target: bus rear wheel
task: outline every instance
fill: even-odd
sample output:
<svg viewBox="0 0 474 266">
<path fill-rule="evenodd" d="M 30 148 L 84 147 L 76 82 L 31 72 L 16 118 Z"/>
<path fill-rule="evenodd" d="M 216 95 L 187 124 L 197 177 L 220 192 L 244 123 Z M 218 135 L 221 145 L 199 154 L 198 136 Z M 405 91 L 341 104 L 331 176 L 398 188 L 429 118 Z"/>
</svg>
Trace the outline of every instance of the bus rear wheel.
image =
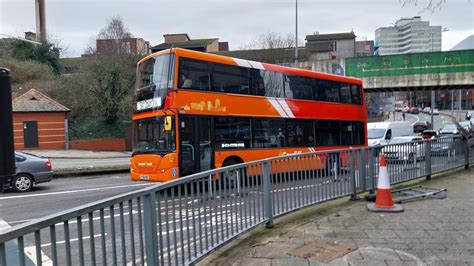
<svg viewBox="0 0 474 266">
<path fill-rule="evenodd" d="M 243 176 L 242 178 L 243 172 L 245 170 L 233 169 L 235 170 L 231 170 L 225 171 L 222 175 L 222 187 L 225 188 L 230 189 L 235 188 L 239 188 L 239 189 L 244 186 L 243 182 Z M 222 166 L 224 167 L 238 164 L 243 162 L 233 159 L 228 159 L 230 160 L 226 160 Z"/>
<path fill-rule="evenodd" d="M 323 171 L 322 176 L 334 176 L 341 175 L 343 172 L 342 168 L 342 164 L 339 156 L 337 155 L 335 156 L 326 158 L 325 167 Z"/>
</svg>

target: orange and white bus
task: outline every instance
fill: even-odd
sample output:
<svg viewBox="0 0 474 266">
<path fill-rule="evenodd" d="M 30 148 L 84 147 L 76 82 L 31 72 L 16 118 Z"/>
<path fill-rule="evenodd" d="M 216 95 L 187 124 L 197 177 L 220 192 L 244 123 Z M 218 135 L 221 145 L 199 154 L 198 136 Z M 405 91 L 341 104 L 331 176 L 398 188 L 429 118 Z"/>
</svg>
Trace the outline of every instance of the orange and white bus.
<svg viewBox="0 0 474 266">
<path fill-rule="evenodd" d="M 366 131 L 367 118 L 361 79 L 356 79 L 217 55 L 176 48 L 172 48 L 149 55 L 138 63 L 136 89 L 134 101 L 133 120 L 134 141 L 131 163 L 131 178 L 135 180 L 166 181 L 214 168 L 288 154 L 367 146 Z"/>
</svg>

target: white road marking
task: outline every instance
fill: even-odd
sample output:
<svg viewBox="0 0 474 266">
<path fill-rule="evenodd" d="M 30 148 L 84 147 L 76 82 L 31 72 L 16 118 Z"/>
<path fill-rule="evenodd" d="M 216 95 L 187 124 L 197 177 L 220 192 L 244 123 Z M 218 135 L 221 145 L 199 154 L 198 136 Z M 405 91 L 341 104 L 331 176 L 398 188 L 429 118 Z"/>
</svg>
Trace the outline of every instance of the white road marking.
<svg viewBox="0 0 474 266">
<path fill-rule="evenodd" d="M 6 221 L 0 218 L 0 231 L 11 227 Z"/>
<path fill-rule="evenodd" d="M 26 247 L 24 250 L 25 255 L 36 265 L 36 251 L 35 246 L 30 246 L 32 247 Z M 52 266 L 53 265 L 51 259 L 44 254 L 42 250 L 41 249 L 42 265 L 48 266 Z M 10 228 L 10 225 L 4 220 L 0 218 L 0 230 Z"/>
<path fill-rule="evenodd" d="M 41 247 L 46 247 L 51 246 L 51 243 L 44 243 L 46 244 L 42 244 Z M 60 241 L 56 241 L 56 244 L 63 244 L 67 242 L 64 240 Z M 69 242 L 75 242 L 79 240 L 79 238 L 73 238 L 72 240 L 71 238 Z M 86 236 L 81 239 L 85 240 L 90 239 L 90 236 Z M 94 238 L 100 237 L 101 235 L 102 234 L 98 234 L 94 235 Z M 29 247 L 27 248 L 36 248 L 33 246 Z M 103 234 L 106 236 L 109 234 L 105 233 Z"/>
<path fill-rule="evenodd" d="M 130 187 L 145 186 L 150 186 L 154 184 L 145 183 L 147 184 L 132 184 L 117 186 L 105 187 L 95 188 L 85 189 L 75 190 L 63 191 L 44 193 L 32 194 L 24 195 L 10 196 L 4 197 L 0 197 L 0 200 L 9 199 L 25 198 L 34 197 L 35 197 L 64 194 L 76 193 L 93 191 L 104 190 L 120 188 Z"/>
<path fill-rule="evenodd" d="M 25 247 L 24 252 L 35 264 L 36 265 L 37 258 L 36 257 L 36 250 L 35 246 L 31 246 L 29 247 Z M 52 266 L 53 264 L 52 260 L 41 250 L 41 265 L 48 266 Z"/>
</svg>

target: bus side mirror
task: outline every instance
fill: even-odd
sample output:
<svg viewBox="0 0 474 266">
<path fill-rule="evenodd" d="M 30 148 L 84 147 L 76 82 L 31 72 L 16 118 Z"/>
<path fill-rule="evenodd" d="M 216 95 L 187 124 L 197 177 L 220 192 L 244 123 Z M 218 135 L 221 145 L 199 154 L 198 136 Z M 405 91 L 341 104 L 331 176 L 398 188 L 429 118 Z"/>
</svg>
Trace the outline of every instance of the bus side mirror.
<svg viewBox="0 0 474 266">
<path fill-rule="evenodd" d="M 172 130 L 172 120 L 171 116 L 166 116 L 164 120 L 164 129 L 165 131 L 169 131 Z"/>
</svg>

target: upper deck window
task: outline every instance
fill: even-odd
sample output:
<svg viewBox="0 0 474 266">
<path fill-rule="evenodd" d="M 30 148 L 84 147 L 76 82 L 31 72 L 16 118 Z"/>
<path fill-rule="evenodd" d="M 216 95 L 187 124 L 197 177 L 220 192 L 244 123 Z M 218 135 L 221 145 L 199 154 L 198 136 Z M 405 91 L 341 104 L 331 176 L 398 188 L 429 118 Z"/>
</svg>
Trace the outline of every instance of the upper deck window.
<svg viewBox="0 0 474 266">
<path fill-rule="evenodd" d="M 134 110 L 136 112 L 141 112 L 156 109 L 162 109 L 166 94 L 169 89 L 173 88 L 173 71 L 172 54 L 165 54 L 156 56 L 145 61 L 138 65 L 138 69 L 136 86 Z"/>
<path fill-rule="evenodd" d="M 210 76 L 209 63 L 204 61 L 195 60 L 187 59 L 180 60 L 179 83 L 179 87 L 187 89 L 200 90 L 208 91 L 210 87 Z"/>
<path fill-rule="evenodd" d="M 284 74 L 279 72 L 256 69 L 217 63 L 187 58 L 180 58 L 179 69 L 179 75 L 180 79 L 178 88 L 185 89 L 210 91 L 227 93 L 231 93 L 297 99 L 311 100 L 349 104 L 362 104 L 362 89 L 360 85 L 332 80 Z"/>
</svg>

